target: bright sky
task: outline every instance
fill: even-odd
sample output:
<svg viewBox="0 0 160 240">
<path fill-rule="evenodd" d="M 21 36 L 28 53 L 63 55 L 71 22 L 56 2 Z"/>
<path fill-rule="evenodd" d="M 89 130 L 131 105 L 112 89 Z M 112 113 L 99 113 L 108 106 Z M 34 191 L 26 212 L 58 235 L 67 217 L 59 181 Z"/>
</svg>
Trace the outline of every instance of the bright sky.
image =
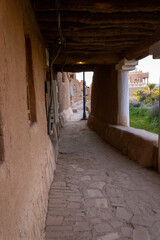
<svg viewBox="0 0 160 240">
<path fill-rule="evenodd" d="M 159 83 L 160 75 L 160 60 L 156 60 L 151 57 L 153 56 L 149 56 L 145 58 L 141 60 L 140 59 L 136 68 L 138 70 L 142 70 L 144 72 L 149 72 L 149 82 L 152 83 Z M 93 72 L 86 72 L 85 75 L 86 81 L 86 85 L 89 86 L 92 82 L 92 80 Z M 82 72 L 80 73 L 76 73 L 76 76 L 79 81 L 82 80 L 83 80 L 83 74 Z"/>
<path fill-rule="evenodd" d="M 93 72 L 85 72 L 85 78 L 87 87 L 88 86 L 90 86 L 92 82 Z M 83 72 L 79 72 L 81 73 L 76 73 L 76 77 L 79 81 L 83 80 Z"/>
<path fill-rule="evenodd" d="M 149 56 L 145 58 L 141 60 L 140 59 L 137 66 L 137 70 L 142 70 L 144 72 L 149 72 L 149 82 L 152 83 L 159 83 L 160 75 L 160 60 L 154 59 L 153 60 L 152 56 Z"/>
</svg>

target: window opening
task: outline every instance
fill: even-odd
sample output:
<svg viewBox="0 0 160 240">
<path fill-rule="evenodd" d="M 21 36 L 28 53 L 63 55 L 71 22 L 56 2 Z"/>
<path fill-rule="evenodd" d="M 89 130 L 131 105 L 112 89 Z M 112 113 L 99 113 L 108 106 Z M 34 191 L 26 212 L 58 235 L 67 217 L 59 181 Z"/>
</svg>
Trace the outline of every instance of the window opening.
<svg viewBox="0 0 160 240">
<path fill-rule="evenodd" d="M 35 122 L 36 122 L 36 104 L 35 91 L 34 82 L 33 71 L 32 54 L 31 41 L 29 35 L 25 35 L 25 40 L 26 58 L 26 70 L 27 88 L 27 102 L 28 114 L 28 118 L 31 124 Z"/>
</svg>

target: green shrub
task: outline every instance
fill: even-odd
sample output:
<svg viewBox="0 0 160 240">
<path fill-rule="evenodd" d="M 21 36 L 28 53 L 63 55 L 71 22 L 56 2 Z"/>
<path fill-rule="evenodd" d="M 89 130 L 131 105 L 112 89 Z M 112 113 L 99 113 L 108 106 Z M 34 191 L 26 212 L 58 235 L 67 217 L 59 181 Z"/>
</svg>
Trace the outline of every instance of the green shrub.
<svg viewBox="0 0 160 240">
<path fill-rule="evenodd" d="M 142 103 L 136 100 L 132 101 L 131 101 L 129 105 L 131 106 L 129 107 L 141 107 Z"/>
<path fill-rule="evenodd" d="M 157 103 L 153 105 L 149 112 L 152 116 L 157 116 L 158 118 L 159 114 L 159 103 Z"/>
<path fill-rule="evenodd" d="M 158 134 L 159 128 L 159 119 L 157 115 L 155 116 L 154 117 L 151 113 L 150 115 L 150 108 L 144 107 L 130 107 L 130 126 L 135 128 L 142 129 Z"/>
</svg>

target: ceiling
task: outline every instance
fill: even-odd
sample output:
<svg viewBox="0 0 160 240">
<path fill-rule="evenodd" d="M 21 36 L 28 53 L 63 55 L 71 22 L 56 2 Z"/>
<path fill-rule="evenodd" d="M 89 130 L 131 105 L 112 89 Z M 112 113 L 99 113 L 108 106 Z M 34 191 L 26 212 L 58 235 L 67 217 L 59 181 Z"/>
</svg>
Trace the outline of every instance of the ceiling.
<svg viewBox="0 0 160 240">
<path fill-rule="evenodd" d="M 122 1 L 114 0 L 79 0 L 60 0 L 31 0 L 34 11 L 47 47 L 53 50 L 54 63 L 57 69 L 63 66 L 65 71 L 93 70 L 95 65 L 104 64 L 116 64 L 121 59 L 125 57 L 128 59 L 139 59 L 147 55 L 148 55 L 148 47 L 160 39 L 160 1 L 142 0 L 120 0 Z"/>
</svg>

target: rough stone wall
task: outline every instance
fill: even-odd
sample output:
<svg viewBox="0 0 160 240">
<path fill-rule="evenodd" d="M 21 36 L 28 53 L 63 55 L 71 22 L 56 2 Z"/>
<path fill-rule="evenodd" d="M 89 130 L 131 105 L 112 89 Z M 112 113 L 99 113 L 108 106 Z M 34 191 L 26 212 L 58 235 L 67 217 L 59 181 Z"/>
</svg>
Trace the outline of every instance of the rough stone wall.
<svg viewBox="0 0 160 240">
<path fill-rule="evenodd" d="M 93 80 L 92 85 L 91 108 L 91 115 L 100 121 L 106 123 L 116 124 L 117 122 L 118 105 L 117 88 L 117 73 L 115 70 L 115 66 L 107 66 L 109 65 L 105 66 L 97 67 L 94 72 Z"/>
<path fill-rule="evenodd" d="M 72 107 L 81 102 L 82 102 L 82 93 L 81 86 L 80 82 L 76 79 L 76 75 L 75 73 L 67 72 L 63 72 L 65 73 L 58 72 L 57 75 L 57 80 L 59 92 L 59 110 L 61 122 L 63 124 L 73 113 L 71 106 Z M 71 86 L 73 90 L 73 97 L 71 97 Z"/>
<path fill-rule="evenodd" d="M 91 101 L 91 85 L 89 88 L 87 85 L 86 90 L 86 99 L 87 101 Z"/>
<path fill-rule="evenodd" d="M 60 73 L 62 72 L 58 72 L 57 75 L 58 90 L 59 100 L 59 108 L 60 120 L 62 127 L 64 123 L 64 122 L 69 119 L 69 118 L 73 113 L 71 107 L 70 91 L 69 80 L 66 72 Z"/>
<path fill-rule="evenodd" d="M 1 31 L 0 40 L 0 104 L 1 120 L 4 138 L 4 150 L 5 154 L 4 161 L 0 166 L 0 211 L 1 215 L 0 222 L 0 239 L 7 240 L 18 239 L 31 240 L 39 240 L 44 239 L 43 229 L 44 229 L 46 211 L 48 200 L 48 190 L 53 177 L 53 172 L 55 167 L 54 154 L 50 140 L 47 134 L 47 126 L 45 110 L 44 88 L 45 72 L 44 70 L 46 66 L 44 48 L 40 34 L 28 1 L 18 0 L 13 1 L 9 0 L 0 0 L 0 27 Z M 26 69 L 25 42 L 24 34 L 29 34 L 31 41 L 32 49 L 33 71 L 36 100 L 36 113 L 37 121 L 31 126 L 28 120 L 27 104 Z"/>
<path fill-rule="evenodd" d="M 83 93 L 82 91 L 80 82 L 77 80 L 75 75 L 72 75 L 75 77 L 69 78 L 70 87 L 74 88 L 73 89 L 73 92 L 72 103 L 76 103 L 82 101 L 82 97 Z"/>
<path fill-rule="evenodd" d="M 57 80 L 59 91 L 59 111 L 60 113 L 63 112 L 63 111 L 68 109 L 71 105 L 70 98 L 70 94 L 69 81 L 67 75 L 67 74 L 65 71 L 64 73 L 58 72 L 57 75 Z"/>
</svg>

